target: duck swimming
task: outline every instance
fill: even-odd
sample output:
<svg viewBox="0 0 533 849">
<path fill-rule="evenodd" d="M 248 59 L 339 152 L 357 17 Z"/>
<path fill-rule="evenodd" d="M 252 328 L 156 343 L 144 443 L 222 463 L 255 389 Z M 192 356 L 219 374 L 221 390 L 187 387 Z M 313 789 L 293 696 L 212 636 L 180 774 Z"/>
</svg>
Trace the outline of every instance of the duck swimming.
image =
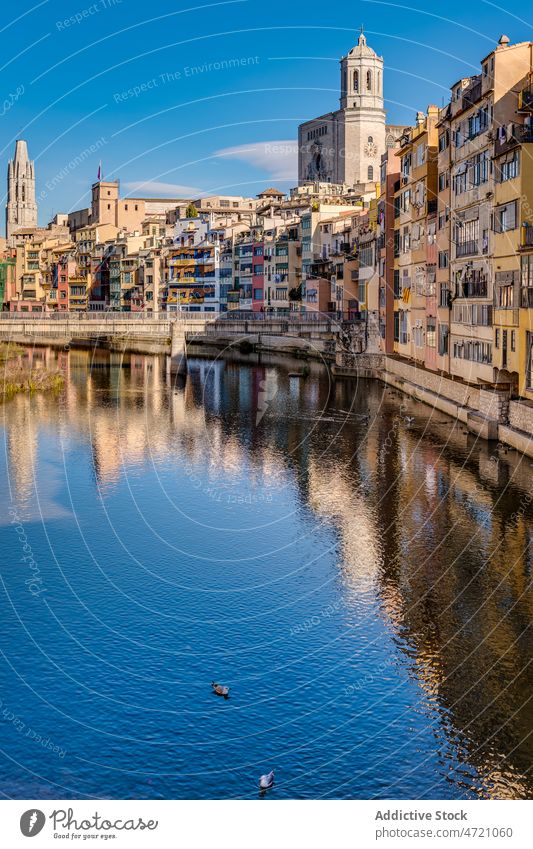
<svg viewBox="0 0 533 849">
<path fill-rule="evenodd" d="M 227 698 L 229 694 L 230 688 L 227 686 L 219 684 L 215 682 L 212 682 L 211 685 L 214 692 L 218 695 Z"/>
</svg>

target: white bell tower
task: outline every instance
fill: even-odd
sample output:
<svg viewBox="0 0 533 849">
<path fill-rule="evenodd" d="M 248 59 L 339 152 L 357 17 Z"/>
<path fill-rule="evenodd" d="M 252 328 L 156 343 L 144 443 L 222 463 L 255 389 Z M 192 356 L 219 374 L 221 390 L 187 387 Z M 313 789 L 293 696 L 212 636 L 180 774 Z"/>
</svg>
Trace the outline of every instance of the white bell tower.
<svg viewBox="0 0 533 849">
<path fill-rule="evenodd" d="M 350 184 L 365 184 L 379 180 L 380 157 L 385 150 L 385 129 L 386 119 L 383 96 L 383 58 L 378 56 L 373 49 L 368 46 L 362 27 L 356 46 L 340 59 L 341 71 L 341 86 L 340 107 L 344 115 L 345 173 L 345 181 Z"/>
<path fill-rule="evenodd" d="M 341 78 L 340 105 L 338 109 L 307 121 L 299 126 L 298 145 L 298 172 L 300 185 L 310 181 L 324 181 L 358 188 L 362 194 L 371 194 L 380 178 L 380 160 L 388 145 L 392 147 L 402 128 L 392 126 L 386 127 L 383 93 L 383 60 L 367 43 L 362 26 L 357 43 L 340 61 Z"/>
</svg>

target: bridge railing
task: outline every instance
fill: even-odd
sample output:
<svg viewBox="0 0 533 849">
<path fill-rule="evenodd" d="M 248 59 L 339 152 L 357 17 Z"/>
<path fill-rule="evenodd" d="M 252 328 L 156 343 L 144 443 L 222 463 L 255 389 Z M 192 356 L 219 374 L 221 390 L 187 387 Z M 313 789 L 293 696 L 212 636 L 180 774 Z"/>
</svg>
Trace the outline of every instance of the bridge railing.
<svg viewBox="0 0 533 849">
<path fill-rule="evenodd" d="M 82 311 L 16 312 L 0 311 L 0 321 L 74 321 L 117 322 L 122 321 L 135 322 L 158 321 L 189 321 L 200 320 L 215 322 L 242 320 L 259 323 L 279 320 L 309 324 L 327 321 L 336 322 L 357 322 L 362 319 L 352 313 L 326 312 L 310 312 L 304 313 L 273 310 L 266 312 L 259 312 L 240 310 L 234 310 L 223 313 L 207 312 L 156 312 Z"/>
</svg>

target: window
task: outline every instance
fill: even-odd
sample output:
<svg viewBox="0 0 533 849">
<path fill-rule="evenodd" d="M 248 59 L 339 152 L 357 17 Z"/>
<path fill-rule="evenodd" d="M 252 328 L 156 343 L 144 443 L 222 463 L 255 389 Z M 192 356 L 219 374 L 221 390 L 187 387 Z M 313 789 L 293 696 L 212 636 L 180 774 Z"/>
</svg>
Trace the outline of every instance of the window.
<svg viewBox="0 0 533 849">
<path fill-rule="evenodd" d="M 395 258 L 399 257 L 400 253 L 400 231 L 395 229 L 394 234 L 394 239 L 393 254 Z"/>
<path fill-rule="evenodd" d="M 499 169 L 499 181 L 504 182 L 516 178 L 519 174 L 519 157 L 518 152 L 516 149 L 513 154 L 500 160 Z"/>
<path fill-rule="evenodd" d="M 468 188 L 487 182 L 489 173 L 489 156 L 488 151 L 485 151 L 475 156 L 469 164 L 469 184 Z"/>
<path fill-rule="evenodd" d="M 443 191 L 445 189 L 449 186 L 449 173 L 447 170 L 439 173 L 438 180 L 438 187 L 439 191 Z"/>
<path fill-rule="evenodd" d="M 517 201 L 513 201 L 496 207 L 493 218 L 493 228 L 495 232 L 500 233 L 516 229 L 517 225 Z"/>
<path fill-rule="evenodd" d="M 436 319 L 433 317 L 427 317 L 426 326 L 426 347 L 436 348 Z"/>
<path fill-rule="evenodd" d="M 372 83 L 372 77 L 371 72 L 372 71 L 368 70 L 366 75 L 366 79 L 367 91 L 371 91 Z"/>
<path fill-rule="evenodd" d="M 461 194 L 467 191 L 468 186 L 467 169 L 467 165 L 465 164 L 460 166 L 453 179 L 453 183 L 454 191 L 456 195 Z"/>
<path fill-rule="evenodd" d="M 513 285 L 504 285 L 499 287 L 498 307 L 506 309 L 513 308 L 513 301 L 514 289 Z"/>
<path fill-rule="evenodd" d="M 449 308 L 450 302 L 450 290 L 447 282 L 445 283 L 440 283 L 439 300 L 439 306 L 442 307 Z"/>
<path fill-rule="evenodd" d="M 438 352 L 440 356 L 448 355 L 449 350 L 449 326 L 446 324 L 439 324 L 438 333 Z"/>
<path fill-rule="evenodd" d="M 408 340 L 408 314 L 406 311 L 400 310 L 400 325 L 399 342 L 402 344 L 407 344 Z"/>
<path fill-rule="evenodd" d="M 495 332 L 495 348 L 499 350 L 500 344 L 500 329 L 496 327 Z"/>
<path fill-rule="evenodd" d="M 373 166 L 371 165 L 369 166 L 368 167 L 368 180 L 369 182 L 373 181 Z"/>
<path fill-rule="evenodd" d="M 358 70 L 355 70 L 353 74 L 353 87 L 354 93 L 358 93 L 359 91 L 359 74 Z"/>
<path fill-rule="evenodd" d="M 395 342 L 399 342 L 399 333 L 400 335 L 399 326 L 399 312 L 395 311 L 394 314 L 394 340 Z"/>
<path fill-rule="evenodd" d="M 258 264 L 253 266 L 253 271 L 254 275 L 263 275 L 264 271 L 264 267 L 262 264 Z"/>
<path fill-rule="evenodd" d="M 459 221 L 455 224 L 456 257 L 478 254 L 479 226 L 479 219 L 474 220 L 465 222 Z"/>
<path fill-rule="evenodd" d="M 516 331 L 512 329 L 511 334 L 511 342 L 510 347 L 511 345 L 511 351 L 514 352 L 516 351 Z"/>
<path fill-rule="evenodd" d="M 263 289 L 259 288 L 255 288 L 253 291 L 253 296 L 254 300 L 258 301 L 259 300 L 263 300 Z"/>
<path fill-rule="evenodd" d="M 492 305 L 486 304 L 461 304 L 455 303 L 453 307 L 453 322 L 475 326 L 482 326 L 487 327 L 492 326 Z"/>
<path fill-rule="evenodd" d="M 125 204 L 124 208 L 127 212 L 128 208 L 128 204 Z"/>
<path fill-rule="evenodd" d="M 439 269 L 447 268 L 449 264 L 449 258 L 448 251 L 439 251 L 438 256 L 438 265 Z"/>
<path fill-rule="evenodd" d="M 368 136 L 368 143 L 371 144 L 373 143 L 373 138 L 372 136 Z"/>
<path fill-rule="evenodd" d="M 462 340 L 454 343 L 454 349 L 453 354 L 455 358 L 486 364 L 491 364 L 492 360 L 492 347 L 491 343 L 482 342 L 470 340 Z"/>
<path fill-rule="evenodd" d="M 398 269 L 395 269 L 393 273 L 394 298 L 397 299 L 401 297 L 400 273 Z"/>
<path fill-rule="evenodd" d="M 449 144 L 449 129 L 445 129 L 439 136 L 438 144 L 438 148 L 439 152 L 441 152 L 448 148 Z"/>
<path fill-rule="evenodd" d="M 533 308 L 533 254 L 521 256 L 521 306 L 524 308 Z"/>
</svg>

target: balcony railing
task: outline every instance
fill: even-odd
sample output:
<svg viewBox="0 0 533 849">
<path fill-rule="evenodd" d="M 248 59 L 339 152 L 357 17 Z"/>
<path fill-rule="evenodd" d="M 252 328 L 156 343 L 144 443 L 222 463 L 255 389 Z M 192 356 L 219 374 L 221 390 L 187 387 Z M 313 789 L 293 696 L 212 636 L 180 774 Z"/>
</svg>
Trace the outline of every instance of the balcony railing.
<svg viewBox="0 0 533 849">
<path fill-rule="evenodd" d="M 533 127 L 522 124 L 510 124 L 505 129 L 505 135 L 501 128 L 496 131 L 495 150 L 495 157 L 503 153 L 520 144 L 533 143 Z"/>
<path fill-rule="evenodd" d="M 519 93 L 518 104 L 519 110 L 528 111 L 533 111 L 533 86 L 530 85 Z"/>
<path fill-rule="evenodd" d="M 462 257 L 472 255 L 476 255 L 478 252 L 478 244 L 477 240 L 469 240 L 462 243 L 456 243 L 456 257 Z"/>
</svg>

